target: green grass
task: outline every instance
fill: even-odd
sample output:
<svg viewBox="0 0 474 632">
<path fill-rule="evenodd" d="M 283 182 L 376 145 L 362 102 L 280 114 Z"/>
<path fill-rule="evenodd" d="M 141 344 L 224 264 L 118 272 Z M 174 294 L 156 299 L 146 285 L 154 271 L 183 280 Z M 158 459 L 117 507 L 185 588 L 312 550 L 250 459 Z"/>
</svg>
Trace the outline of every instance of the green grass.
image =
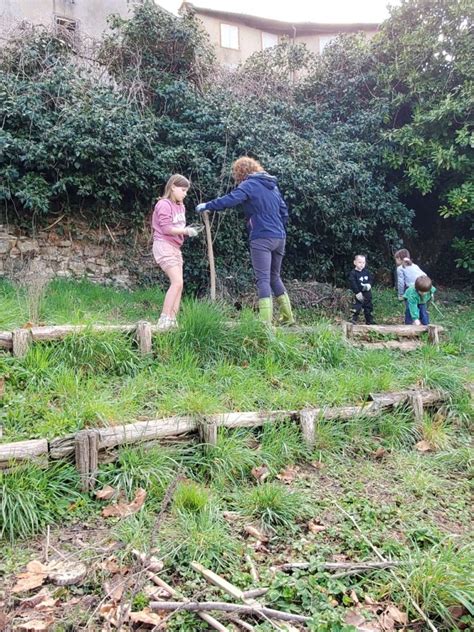
<svg viewBox="0 0 474 632">
<path fill-rule="evenodd" d="M 249 518 L 257 519 L 263 527 L 273 531 L 277 528 L 294 529 L 297 521 L 306 518 L 309 510 L 306 497 L 300 492 L 292 491 L 287 487 L 281 484 L 272 482 L 267 482 L 244 491 L 235 492 L 235 505 Z"/>
<path fill-rule="evenodd" d="M 59 463 L 47 469 L 41 469 L 37 466 L 30 464 L 13 468 L 7 473 L 0 472 L 0 540 L 3 538 L 11 540 L 28 537 L 43 530 L 46 526 L 66 517 L 73 504 L 81 500 L 81 496 L 78 491 L 78 476 L 76 471 L 72 466 Z"/>
</svg>

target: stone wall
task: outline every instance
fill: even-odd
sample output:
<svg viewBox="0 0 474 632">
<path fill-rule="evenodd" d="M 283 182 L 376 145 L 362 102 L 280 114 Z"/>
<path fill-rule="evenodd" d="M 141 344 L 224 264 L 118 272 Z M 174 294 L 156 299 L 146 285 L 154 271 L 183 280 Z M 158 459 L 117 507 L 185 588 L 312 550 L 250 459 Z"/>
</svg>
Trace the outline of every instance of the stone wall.
<svg viewBox="0 0 474 632">
<path fill-rule="evenodd" d="M 20 281 L 24 273 L 33 269 L 36 273 L 48 278 L 86 278 L 97 283 L 125 288 L 129 288 L 143 281 L 159 282 L 164 278 L 152 258 L 149 230 L 133 231 L 126 229 L 91 229 L 87 223 L 76 222 L 65 225 L 59 223 L 29 234 L 12 225 L 0 224 L 0 277 Z"/>
</svg>

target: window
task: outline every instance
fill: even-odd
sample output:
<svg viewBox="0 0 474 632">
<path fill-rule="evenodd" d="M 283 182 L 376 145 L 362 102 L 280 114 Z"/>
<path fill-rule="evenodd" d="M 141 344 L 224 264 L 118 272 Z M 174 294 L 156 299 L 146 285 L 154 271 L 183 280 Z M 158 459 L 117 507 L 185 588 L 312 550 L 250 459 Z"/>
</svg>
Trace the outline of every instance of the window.
<svg viewBox="0 0 474 632">
<path fill-rule="evenodd" d="M 221 23 L 220 27 L 221 33 L 221 47 L 239 50 L 239 30 L 237 26 L 230 25 Z"/>
<path fill-rule="evenodd" d="M 59 31 L 65 31 L 71 34 L 71 35 L 76 34 L 78 29 L 78 25 L 77 21 L 64 17 L 56 15 L 55 20 L 56 29 Z"/>
<path fill-rule="evenodd" d="M 279 42 L 278 35 L 272 33 L 262 32 L 262 49 L 264 49 L 272 47 L 278 45 Z"/>
<path fill-rule="evenodd" d="M 324 49 L 335 37 L 334 35 L 324 36 L 319 35 L 319 52 L 322 53 Z"/>
</svg>

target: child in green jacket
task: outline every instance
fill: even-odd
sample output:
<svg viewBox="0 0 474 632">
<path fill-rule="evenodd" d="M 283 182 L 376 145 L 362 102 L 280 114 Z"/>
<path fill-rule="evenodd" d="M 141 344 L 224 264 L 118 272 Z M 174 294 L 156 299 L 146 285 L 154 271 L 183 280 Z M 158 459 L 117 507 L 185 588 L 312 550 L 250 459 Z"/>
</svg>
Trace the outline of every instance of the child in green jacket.
<svg viewBox="0 0 474 632">
<path fill-rule="evenodd" d="M 432 298 L 436 290 L 428 276 L 424 275 L 417 278 L 414 285 L 408 288 L 404 293 L 403 297 L 407 302 L 406 324 L 425 325 L 429 325 L 429 315 L 427 305 Z"/>
</svg>

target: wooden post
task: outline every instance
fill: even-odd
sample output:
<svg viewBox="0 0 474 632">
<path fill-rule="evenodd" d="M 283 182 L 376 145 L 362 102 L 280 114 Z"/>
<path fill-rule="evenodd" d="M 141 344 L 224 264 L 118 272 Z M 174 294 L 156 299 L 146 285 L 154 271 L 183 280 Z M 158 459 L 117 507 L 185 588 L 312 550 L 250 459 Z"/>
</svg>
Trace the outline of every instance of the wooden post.
<svg viewBox="0 0 474 632">
<path fill-rule="evenodd" d="M 413 410 L 414 417 L 416 424 L 421 424 L 423 420 L 423 399 L 422 394 L 418 392 L 413 392 L 409 397 L 409 401 Z"/>
<path fill-rule="evenodd" d="M 141 355 L 146 355 L 152 353 L 152 335 L 151 324 L 146 321 L 138 321 L 136 331 L 136 336 L 139 349 Z"/>
<path fill-rule="evenodd" d="M 218 427 L 216 422 L 204 419 L 199 425 L 199 432 L 200 438 L 202 443 L 208 446 L 213 446 L 217 444 L 217 429 Z"/>
<path fill-rule="evenodd" d="M 89 466 L 90 460 L 88 431 L 81 431 L 75 435 L 75 464 L 80 476 L 81 484 L 81 488 L 83 491 L 87 491 L 89 486 Z"/>
<path fill-rule="evenodd" d="M 343 320 L 342 325 L 342 326 L 344 338 L 349 339 L 353 337 L 353 324 L 349 322 Z"/>
<path fill-rule="evenodd" d="M 316 414 L 315 410 L 302 410 L 300 413 L 300 422 L 301 430 L 304 442 L 308 447 L 312 447 L 315 442 L 315 420 Z"/>
<path fill-rule="evenodd" d="M 435 345 L 439 345 L 439 330 L 438 326 L 429 324 L 428 327 L 428 336 L 430 343 Z"/>
<path fill-rule="evenodd" d="M 16 357 L 24 357 L 27 353 L 30 345 L 31 339 L 31 333 L 29 329 L 24 329 L 20 328 L 13 331 L 13 335 L 12 339 L 13 345 L 13 355 Z"/>
<path fill-rule="evenodd" d="M 205 226 L 206 237 L 208 254 L 209 265 L 210 271 L 210 295 L 211 301 L 216 301 L 216 276 L 214 256 L 213 247 L 212 236 L 209 219 L 209 212 L 205 210 L 202 214 Z"/>
<path fill-rule="evenodd" d="M 76 467 L 80 475 L 81 481 L 81 487 L 83 491 L 87 491 L 93 488 L 95 483 L 94 477 L 98 466 L 98 457 L 99 435 L 97 430 L 84 430 L 77 433 L 75 440 L 75 459 Z"/>
<path fill-rule="evenodd" d="M 97 472 L 98 468 L 99 440 L 99 433 L 95 430 L 88 431 L 89 447 L 89 469 L 88 488 L 93 489 L 95 485 L 95 476 Z"/>
</svg>

